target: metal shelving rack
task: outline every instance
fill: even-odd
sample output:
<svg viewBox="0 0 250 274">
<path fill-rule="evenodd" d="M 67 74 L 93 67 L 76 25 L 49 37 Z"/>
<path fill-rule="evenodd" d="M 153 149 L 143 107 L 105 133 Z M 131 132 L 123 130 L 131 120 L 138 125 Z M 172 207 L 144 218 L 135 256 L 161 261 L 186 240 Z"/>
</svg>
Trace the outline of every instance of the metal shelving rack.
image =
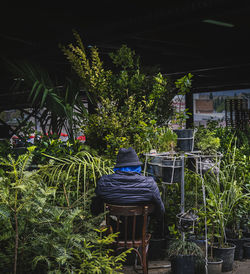
<svg viewBox="0 0 250 274">
<path fill-rule="evenodd" d="M 184 213 L 185 209 L 185 190 L 184 173 L 185 153 L 180 154 L 176 153 L 165 152 L 163 153 L 153 153 L 143 154 L 146 156 L 144 168 L 144 175 L 146 176 L 148 175 L 146 171 L 149 158 L 152 157 L 158 157 L 162 160 L 161 163 L 155 164 L 157 163 L 149 164 L 153 166 L 158 166 L 162 168 L 167 167 L 172 167 L 172 172 L 171 177 L 169 181 L 162 181 L 163 193 L 163 199 L 165 203 L 166 195 L 165 185 L 173 184 L 174 175 L 175 171 L 175 168 L 180 168 L 181 170 L 181 205 L 180 209 L 181 213 Z M 166 165 L 162 164 L 163 160 L 167 160 L 172 159 L 173 161 L 173 165 Z M 175 163 L 176 159 L 181 160 L 181 166 L 175 167 Z M 164 231 L 164 224 L 165 222 L 163 220 L 163 233 Z M 184 234 L 182 231 L 182 237 L 184 240 Z"/>
<path fill-rule="evenodd" d="M 195 159 L 195 164 L 196 172 L 201 176 L 202 184 L 203 202 L 205 213 L 206 213 L 206 198 L 204 181 L 203 176 L 203 171 L 202 173 L 204 162 L 201 160 L 205 158 L 208 159 L 215 159 L 215 166 L 220 168 L 220 161 L 223 154 L 207 155 L 202 155 L 200 151 L 190 151 L 192 152 L 173 153 L 168 152 L 160 153 L 151 153 L 143 154 L 146 156 L 144 168 L 144 176 L 150 175 L 146 173 L 149 158 L 153 157 L 157 157 L 161 159 L 168 159 L 170 158 L 175 160 L 180 158 L 181 162 L 181 181 L 180 179 L 181 187 L 181 200 L 180 213 L 185 213 L 185 182 L 184 178 L 185 172 L 185 159 L 191 158 Z M 155 164 L 150 163 L 148 164 L 163 167 L 172 167 L 172 176 L 169 182 L 162 181 L 163 191 L 163 197 L 164 203 L 166 198 L 165 185 L 168 184 L 172 184 L 174 175 L 173 176 L 175 166 L 169 166 L 163 165 L 161 160 L 161 163 Z M 207 272 L 207 268 L 208 246 L 207 235 L 206 214 L 205 215 L 204 219 L 205 225 L 204 232 L 205 242 L 205 246 L 206 274 Z M 185 232 L 181 231 L 181 236 L 183 241 L 185 238 Z M 163 227 L 165 222 L 163 221 Z M 169 267 L 168 265 L 164 267 Z M 164 233 L 164 226 L 163 231 Z M 213 167 L 210 168 L 213 169 Z"/>
</svg>

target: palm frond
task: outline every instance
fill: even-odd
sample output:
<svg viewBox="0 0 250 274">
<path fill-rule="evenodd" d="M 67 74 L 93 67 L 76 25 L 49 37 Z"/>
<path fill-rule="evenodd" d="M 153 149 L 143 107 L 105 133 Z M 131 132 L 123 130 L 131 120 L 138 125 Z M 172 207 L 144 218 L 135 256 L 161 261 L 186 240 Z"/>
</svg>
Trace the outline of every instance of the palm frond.
<svg viewBox="0 0 250 274">
<path fill-rule="evenodd" d="M 62 158 L 58 158 L 45 154 L 43 154 L 54 161 L 52 163 L 41 168 L 42 173 L 44 178 L 49 181 L 52 185 L 64 180 L 65 182 L 72 176 L 76 178 L 76 184 L 77 196 L 78 198 L 80 187 L 80 183 L 82 183 L 84 193 L 88 192 L 89 184 L 95 188 L 97 179 L 104 174 L 108 174 L 113 172 L 111 168 L 111 162 L 98 157 L 92 156 L 89 152 L 85 151 L 81 151 L 75 155 L 70 155 L 66 157 Z"/>
</svg>

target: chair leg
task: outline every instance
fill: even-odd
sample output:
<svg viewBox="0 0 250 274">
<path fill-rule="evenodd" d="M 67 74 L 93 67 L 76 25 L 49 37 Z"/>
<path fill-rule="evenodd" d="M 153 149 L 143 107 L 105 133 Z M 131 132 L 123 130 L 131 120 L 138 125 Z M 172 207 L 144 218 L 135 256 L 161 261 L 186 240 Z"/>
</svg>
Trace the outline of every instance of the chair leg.
<svg viewBox="0 0 250 274">
<path fill-rule="evenodd" d="M 146 252 L 146 263 L 147 273 L 148 271 L 149 264 L 148 257 L 148 247 L 147 245 Z"/>
<path fill-rule="evenodd" d="M 143 274 L 148 274 L 147 258 L 147 256 L 146 247 L 145 245 L 142 249 L 142 262 Z"/>
</svg>

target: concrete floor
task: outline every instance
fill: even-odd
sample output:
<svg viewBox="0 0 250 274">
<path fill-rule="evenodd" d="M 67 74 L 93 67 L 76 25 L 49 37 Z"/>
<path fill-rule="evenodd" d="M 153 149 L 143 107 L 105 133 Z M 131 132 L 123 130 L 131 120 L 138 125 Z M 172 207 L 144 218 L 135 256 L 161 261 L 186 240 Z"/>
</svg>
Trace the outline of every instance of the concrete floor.
<svg viewBox="0 0 250 274">
<path fill-rule="evenodd" d="M 170 262 L 166 260 L 162 261 L 150 261 L 149 264 L 149 274 L 159 274 L 157 273 L 166 274 L 170 274 L 171 272 L 171 267 L 166 268 L 168 267 L 165 266 L 170 265 Z M 234 264 L 233 271 L 228 272 L 224 272 L 222 273 L 229 274 L 250 274 L 250 259 L 246 260 L 238 261 L 234 261 Z M 133 270 L 133 266 L 125 266 L 122 273 L 127 274 L 143 273 L 141 272 L 143 271 L 139 270 L 137 272 Z"/>
</svg>

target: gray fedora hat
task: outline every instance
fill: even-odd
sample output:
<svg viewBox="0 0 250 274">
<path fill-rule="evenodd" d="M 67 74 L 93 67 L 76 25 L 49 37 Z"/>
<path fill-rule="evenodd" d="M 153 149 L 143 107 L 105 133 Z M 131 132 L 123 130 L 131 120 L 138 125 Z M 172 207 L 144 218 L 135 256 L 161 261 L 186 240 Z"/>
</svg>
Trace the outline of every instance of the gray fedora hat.
<svg viewBox="0 0 250 274">
<path fill-rule="evenodd" d="M 138 157 L 135 151 L 132 147 L 127 148 L 129 149 L 123 148 L 121 148 L 118 153 L 117 157 L 117 161 L 115 167 L 116 168 L 120 167 L 133 166 L 138 166 L 142 165 L 142 162 L 140 162 Z"/>
</svg>

